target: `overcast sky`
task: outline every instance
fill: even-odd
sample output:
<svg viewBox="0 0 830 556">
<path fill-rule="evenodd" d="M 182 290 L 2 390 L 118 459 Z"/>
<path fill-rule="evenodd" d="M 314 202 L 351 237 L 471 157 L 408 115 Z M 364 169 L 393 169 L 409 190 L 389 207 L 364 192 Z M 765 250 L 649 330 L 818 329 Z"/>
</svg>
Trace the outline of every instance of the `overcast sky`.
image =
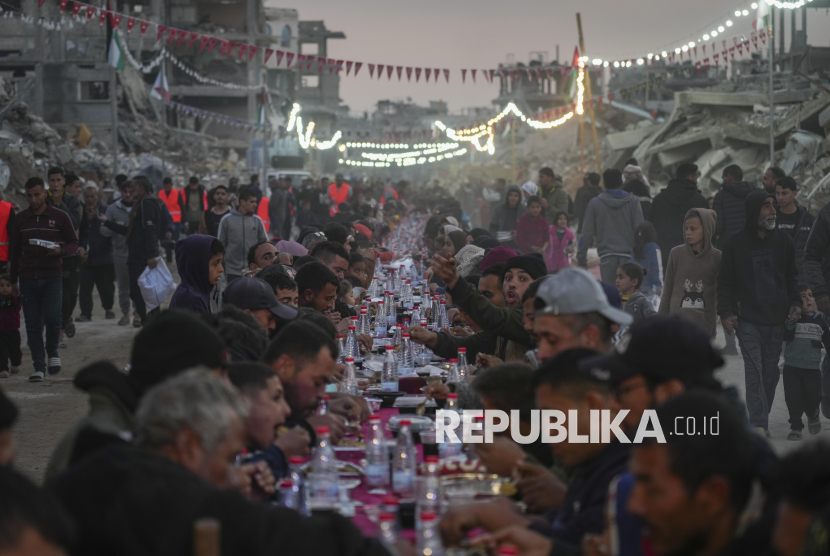
<svg viewBox="0 0 830 556">
<path fill-rule="evenodd" d="M 381 99 L 405 100 L 408 96 L 420 104 L 439 99 L 447 101 L 450 111 L 455 112 L 464 107 L 486 106 L 497 96 L 498 86 L 485 84 L 479 74 L 478 85 L 472 85 L 468 74 L 467 84 L 461 86 L 460 68 L 494 68 L 512 53 L 517 61 L 527 62 L 531 51 L 547 51 L 550 60 L 560 46 L 560 61 L 569 60 L 578 41 L 575 12 L 581 10 L 587 54 L 605 59 L 629 58 L 670 48 L 699 37 L 730 17 L 736 23 L 719 39 L 750 31 L 753 16 L 734 18 L 734 11 L 739 8 L 750 9 L 750 2 L 737 0 L 698 0 L 694 2 L 675 0 L 581 0 L 577 2 L 555 2 L 535 0 L 421 0 L 417 2 L 394 0 L 351 0 L 347 2 L 327 0 L 307 0 L 295 6 L 288 0 L 269 0 L 269 5 L 298 8 L 300 20 L 324 20 L 328 29 L 345 32 L 347 39 L 329 41 L 329 58 L 364 61 L 359 77 L 344 77 L 341 81 L 341 97 L 354 113 L 369 110 Z M 365 62 L 453 69 L 449 86 L 444 82 L 425 84 L 406 83 L 405 72 L 402 81 L 370 80 Z M 808 39 L 811 44 L 826 46 L 830 40 L 830 17 L 825 9 L 809 9 L 808 14 Z M 788 9 L 786 32 L 789 46 L 790 15 Z"/>
</svg>

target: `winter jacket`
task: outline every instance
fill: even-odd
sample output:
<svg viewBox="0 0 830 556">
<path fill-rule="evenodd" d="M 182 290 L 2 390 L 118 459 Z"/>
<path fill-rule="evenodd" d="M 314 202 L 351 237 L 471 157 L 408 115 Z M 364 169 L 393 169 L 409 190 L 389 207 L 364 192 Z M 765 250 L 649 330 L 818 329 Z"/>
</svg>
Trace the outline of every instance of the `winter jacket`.
<svg viewBox="0 0 830 556">
<path fill-rule="evenodd" d="M 52 479 L 76 462 L 92 452 L 111 443 L 123 443 L 132 440 L 133 416 L 138 404 L 139 394 L 126 374 L 120 371 L 110 362 L 102 361 L 91 365 L 78 372 L 73 381 L 74 386 L 89 395 L 89 413 L 65 432 L 52 453 L 45 474 L 45 480 Z"/>
<path fill-rule="evenodd" d="M 193 554 L 193 526 L 200 517 L 217 519 L 221 528 L 221 554 L 225 556 L 308 555 L 345 556 L 380 556 L 389 554 L 377 540 L 364 537 L 351 521 L 335 512 L 307 517 L 292 509 L 281 508 L 249 500 L 238 490 L 217 488 L 171 459 L 149 449 L 131 446 L 113 446 L 90 457 L 65 472 L 48 486 L 58 497 L 76 525 L 77 540 L 69 554 L 73 556 L 140 555 L 175 556 Z"/>
<path fill-rule="evenodd" d="M 803 267 L 804 259 L 804 252 L 808 237 L 815 222 L 815 218 L 804 206 L 796 205 L 796 221 L 795 228 L 791 230 L 785 230 L 782 226 L 781 213 L 780 209 L 776 209 L 778 213 L 776 220 L 776 226 L 779 231 L 786 234 L 793 240 L 798 273 L 797 284 L 805 283 Z"/>
<path fill-rule="evenodd" d="M 669 181 L 668 186 L 655 196 L 652 203 L 652 221 L 657 234 L 657 241 L 662 253 L 664 267 L 667 263 L 671 249 L 686 242 L 683 231 L 683 219 L 689 210 L 695 208 L 703 208 L 708 209 L 708 203 L 698 190 L 696 183 L 688 179 L 675 178 Z"/>
<path fill-rule="evenodd" d="M 509 231 L 516 230 L 519 221 L 526 212 L 526 208 L 521 203 L 522 194 L 520 189 L 516 186 L 510 186 L 507 191 L 504 203 L 497 206 L 494 211 L 491 218 L 490 229 L 491 233 L 495 233 L 501 231 Z M 509 207 L 507 204 L 507 199 L 512 191 L 519 193 L 519 202 L 516 207 Z"/>
<path fill-rule="evenodd" d="M 711 338 L 716 334 L 717 318 L 716 304 L 718 300 L 718 274 L 722 261 L 722 252 L 711 245 L 715 227 L 715 214 L 713 210 L 705 209 L 693 209 L 688 211 L 683 220 L 684 225 L 687 218 L 697 216 L 703 224 L 704 246 L 701 252 L 695 254 L 688 242 L 673 248 L 670 254 L 665 276 L 664 287 L 658 314 L 677 314 L 699 324 Z"/>
<path fill-rule="evenodd" d="M 47 198 L 47 203 L 64 212 L 68 215 L 77 234 L 79 231 L 80 223 L 83 215 L 84 209 L 83 205 L 76 197 L 65 192 L 62 196 L 61 203 L 57 205 L 55 203 L 51 191 Z"/>
<path fill-rule="evenodd" d="M 126 264 L 128 256 L 128 252 L 125 235 L 113 231 L 111 227 L 104 225 L 100 227 L 100 236 L 110 238 L 112 246 L 113 260 L 116 264 Z M 105 215 L 108 222 L 112 222 L 125 229 L 129 226 L 130 213 L 133 207 L 128 207 L 124 205 L 121 198 L 107 207 Z"/>
<path fill-rule="evenodd" d="M 568 228 L 565 229 L 565 235 L 560 243 L 557 233 L 557 228 L 554 224 L 548 227 L 548 246 L 544 255 L 547 270 L 551 273 L 555 273 L 562 269 L 570 266 L 569 254 L 564 251 L 575 239 L 574 233 Z"/>
<path fill-rule="evenodd" d="M 822 357 L 822 346 L 826 349 L 830 346 L 830 330 L 826 321 L 821 313 L 816 312 L 810 315 L 804 314 L 798 322 L 793 324 L 786 323 L 783 333 L 783 339 L 786 344 L 784 352 L 784 366 L 816 370 L 820 368 Z"/>
<path fill-rule="evenodd" d="M 805 281 L 810 287 L 816 299 L 830 296 L 830 291 L 828 287 L 830 283 L 830 204 L 823 207 L 816 218 L 807 239 L 804 250 L 803 272 Z"/>
<path fill-rule="evenodd" d="M 638 322 L 646 318 L 657 314 L 651 302 L 640 292 L 634 292 L 624 303 L 624 312 L 631 314 L 634 319 L 634 323 Z"/>
<path fill-rule="evenodd" d="M 638 180 L 643 183 L 646 187 L 650 187 L 650 184 L 648 180 L 645 176 L 641 167 L 633 164 L 628 164 L 622 171 L 624 183 L 625 184 L 632 180 Z"/>
<path fill-rule="evenodd" d="M 18 331 L 20 328 L 20 312 L 22 305 L 22 301 L 20 296 L 10 296 L 0 300 L 0 332 Z"/>
<path fill-rule="evenodd" d="M 216 289 L 209 281 L 209 266 L 211 245 L 215 238 L 205 235 L 194 234 L 180 240 L 176 244 L 176 263 L 181 282 L 174 292 L 169 305 L 169 309 L 186 309 L 198 314 L 212 314 L 217 307 L 216 301 L 211 305 L 211 297 L 217 297 L 214 293 Z"/>
<path fill-rule="evenodd" d="M 644 277 L 641 291 L 647 295 L 654 292 L 663 292 L 663 283 L 662 279 L 663 273 L 662 258 L 659 246 L 655 242 L 651 242 L 644 245 L 643 250 L 643 259 L 637 259 L 633 249 L 631 253 L 631 261 L 635 262 L 648 271 L 647 275 Z"/>
<path fill-rule="evenodd" d="M 540 215 L 534 219 L 527 212 L 518 222 L 516 230 L 516 236 L 515 240 L 518 247 L 523 253 L 530 253 L 534 252 L 531 247 L 543 247 L 549 238 L 549 222 Z"/>
<path fill-rule="evenodd" d="M 560 176 L 555 176 L 553 185 L 550 189 L 546 189 L 539 185 L 538 195 L 542 198 L 546 199 L 548 203 L 548 207 L 542 211 L 541 215 L 550 221 L 557 213 L 561 211 L 569 213 L 570 198 L 568 194 L 565 190 Z"/>
<path fill-rule="evenodd" d="M 619 189 L 605 191 L 597 197 L 589 202 L 584 219 L 582 244 L 577 255 L 579 266 L 587 267 L 587 252 L 596 239 L 597 252 L 600 258 L 608 256 L 629 257 L 634 245 L 634 229 L 636 225 L 643 221 L 642 211 L 638 198 Z"/>
<path fill-rule="evenodd" d="M 448 290 L 456 306 L 463 311 L 483 330 L 489 330 L 506 339 L 527 346 L 532 345 L 532 338 L 524 328 L 523 321 L 523 309 L 519 307 L 497 307 L 462 278 L 459 278 L 454 287 Z M 521 351 L 522 357 L 529 347 Z"/>
<path fill-rule="evenodd" d="M 757 223 L 763 203 L 773 196 L 761 189 L 750 193 L 746 200 L 746 221 L 744 230 L 726 240 L 717 284 L 718 314 L 723 320 L 736 315 L 742 320 L 761 326 L 783 326 L 791 307 L 800 307 L 801 301 L 796 282 L 797 273 L 793 244 L 789 237 L 775 229 L 768 231 L 763 239 L 758 236 Z"/>
<path fill-rule="evenodd" d="M 747 195 L 758 187 L 753 183 L 747 182 L 723 183 L 721 190 L 714 195 L 713 208 L 717 216 L 714 240 L 715 247 L 721 249 L 728 238 L 742 230 L 745 223 L 745 200 Z"/>
<path fill-rule="evenodd" d="M 220 221 L 218 234 L 218 238 L 225 247 L 225 254 L 223 262 L 226 274 L 234 276 L 241 276 L 243 271 L 247 266 L 247 252 L 255 244 L 268 241 L 263 222 L 257 215 L 244 215 L 234 208 Z"/>
<path fill-rule="evenodd" d="M 600 195 L 603 191 L 601 186 L 588 183 L 578 188 L 575 196 L 574 205 L 574 213 L 579 222 L 577 231 L 578 235 L 582 233 L 584 218 L 588 205 L 592 199 Z"/>
<path fill-rule="evenodd" d="M 78 239 L 70 217 L 65 212 L 47 204 L 43 213 L 37 216 L 29 207 L 16 215 L 13 224 L 13 232 L 10 237 L 9 264 L 10 279 L 12 284 L 17 283 L 19 279 L 37 279 L 51 277 L 60 277 L 62 273 L 62 257 L 74 255 L 78 249 Z M 46 248 L 29 243 L 33 238 L 61 244 L 61 255 L 51 255 Z"/>
<path fill-rule="evenodd" d="M 130 214 L 130 220 L 128 225 L 124 226 L 108 219 L 103 225 L 114 232 L 125 236 L 128 253 L 127 264 L 146 264 L 148 259 L 159 257 L 159 239 L 164 230 L 164 225 L 161 212 L 156 198 L 144 196 L 134 205 Z"/>
<path fill-rule="evenodd" d="M 642 181 L 638 179 L 630 179 L 632 180 L 627 180 L 622 189 L 638 197 L 643 214 L 643 219 L 650 222 L 652 218 L 652 201 L 650 188 Z"/>
<path fill-rule="evenodd" d="M 112 238 L 101 233 L 101 229 L 105 229 L 99 220 L 95 219 L 92 220 L 84 219 L 84 224 L 80 231 L 80 237 L 79 244 L 86 250 L 88 257 L 84 264 L 87 266 L 96 266 L 113 264 L 113 253 Z M 98 214 L 105 214 L 107 209 L 106 205 L 98 204 L 97 208 Z"/>
</svg>

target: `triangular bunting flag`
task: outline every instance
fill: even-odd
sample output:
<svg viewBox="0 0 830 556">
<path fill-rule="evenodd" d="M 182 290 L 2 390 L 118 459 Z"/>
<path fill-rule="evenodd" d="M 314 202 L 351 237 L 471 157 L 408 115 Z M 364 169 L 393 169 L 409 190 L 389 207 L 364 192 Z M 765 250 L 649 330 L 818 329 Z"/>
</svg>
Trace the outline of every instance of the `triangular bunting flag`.
<svg viewBox="0 0 830 556">
<path fill-rule="evenodd" d="M 424 69 L 425 75 L 425 81 L 428 83 L 430 79 L 432 71 L 431 68 L 426 68 Z"/>
<path fill-rule="evenodd" d="M 80 3 L 78 2 L 74 2 L 73 5 L 72 13 L 73 17 L 76 17 L 80 11 L 81 7 L 82 7 Z"/>
<path fill-rule="evenodd" d="M 446 82 L 449 83 L 449 79 L 450 71 L 449 69 L 445 69 L 443 70 Z"/>
<path fill-rule="evenodd" d="M 353 75 L 357 76 L 358 73 L 363 64 L 362 62 L 355 62 L 354 66 L 355 68 L 355 74 Z"/>
<path fill-rule="evenodd" d="M 87 6 L 87 12 L 86 10 L 87 17 L 87 21 L 90 21 L 94 15 L 96 9 L 92 6 Z"/>
<path fill-rule="evenodd" d="M 492 83 L 494 78 L 495 70 L 491 69 L 490 71 L 489 69 L 490 82 Z"/>
<path fill-rule="evenodd" d="M 103 26 L 106 20 L 109 13 L 107 10 L 103 9 L 99 11 L 99 20 L 100 26 Z M 42 2 L 39 3 L 42 5 Z"/>
<path fill-rule="evenodd" d="M 471 69 L 471 77 L 474 84 L 475 84 L 476 80 L 476 74 L 477 70 L 475 69 Z"/>
<path fill-rule="evenodd" d="M 63 13 L 65 10 L 68 4 L 68 0 L 60 0 L 60 6 L 59 11 L 60 9 L 60 14 L 63 15 Z"/>
<path fill-rule="evenodd" d="M 528 79 L 528 81 L 532 81 L 532 72 L 531 68 L 527 68 L 526 71 Z"/>
<path fill-rule="evenodd" d="M 297 65 L 300 70 L 302 70 L 305 63 L 305 55 L 297 55 Z M 287 63 L 287 66 L 291 64 Z M 289 53 L 286 53 L 286 57 L 287 55 Z"/>
<path fill-rule="evenodd" d="M 190 49 L 194 43 L 199 37 L 199 34 L 195 33 L 190 33 L 188 41 L 187 48 Z"/>
<path fill-rule="evenodd" d="M 433 72 L 434 74 L 434 79 L 436 83 L 438 82 L 440 70 L 437 68 L 435 68 Z"/>
<path fill-rule="evenodd" d="M 164 33 L 167 28 L 167 26 L 161 25 L 157 25 L 157 35 L 156 42 L 160 41 Z"/>
<path fill-rule="evenodd" d="M 406 71 L 407 79 L 408 82 L 411 81 L 411 77 L 413 69 L 412 67 L 406 67 Z"/>
<path fill-rule="evenodd" d="M 536 71 L 536 75 L 537 81 L 541 81 L 541 77 L 540 68 L 536 68 L 535 73 Z"/>
<path fill-rule="evenodd" d="M 187 37 L 188 33 L 183 30 L 178 31 L 177 47 L 181 46 L 182 41 Z"/>
<path fill-rule="evenodd" d="M 112 21 L 111 22 L 113 27 L 118 29 L 122 20 L 123 16 L 122 14 L 117 14 L 113 12 L 110 12 Z"/>
<path fill-rule="evenodd" d="M 143 37 L 149 25 L 149 22 L 145 21 L 141 21 L 140 24 L 140 33 L 141 37 Z"/>
<path fill-rule="evenodd" d="M 264 52 L 264 64 L 267 64 L 269 60 L 274 53 L 274 51 L 275 50 L 266 48 Z"/>
<path fill-rule="evenodd" d="M 314 57 L 309 55 L 310 56 L 306 56 L 306 71 L 310 71 L 312 67 L 314 61 Z"/>
<path fill-rule="evenodd" d="M 350 73 L 353 63 L 352 61 L 346 61 L 346 75 L 348 76 Z"/>
<path fill-rule="evenodd" d="M 208 52 L 211 53 L 215 46 L 219 43 L 219 39 L 215 38 L 216 37 L 211 37 L 208 42 Z"/>
<path fill-rule="evenodd" d="M 342 69 L 344 62 L 343 60 L 337 60 L 335 63 L 335 71 L 339 76 L 339 74 Z"/>
<path fill-rule="evenodd" d="M 257 52 L 259 48 L 259 47 L 255 45 L 251 45 L 248 50 L 248 60 L 250 63 Z"/>
<path fill-rule="evenodd" d="M 324 66 L 325 68 L 326 59 L 322 57 L 317 57 L 317 65 L 318 73 L 322 73 Z"/>
<path fill-rule="evenodd" d="M 422 71 L 422 68 L 415 68 L 416 83 L 418 82 Z"/>
<path fill-rule="evenodd" d="M 133 18 L 128 18 L 127 21 L 127 33 L 129 34 L 134 26 L 137 19 Z"/>
<path fill-rule="evenodd" d="M 399 81 L 401 80 L 401 79 L 403 68 L 402 66 L 397 66 L 396 69 L 397 76 Z"/>
<path fill-rule="evenodd" d="M 465 69 L 461 69 L 462 79 L 462 84 L 464 84 L 466 79 L 466 74 L 467 70 Z"/>
<path fill-rule="evenodd" d="M 391 65 L 387 65 L 386 67 L 387 75 L 387 79 L 391 81 L 391 77 L 394 70 L 394 67 Z"/>
<path fill-rule="evenodd" d="M 368 64 L 368 66 L 370 75 L 370 79 L 374 77 L 374 73 L 375 65 L 371 63 Z"/>
<path fill-rule="evenodd" d="M 203 52 L 204 50 L 207 46 L 210 40 L 210 37 L 203 35 L 200 38 L 200 52 Z"/>
<path fill-rule="evenodd" d="M 381 79 L 382 77 L 383 71 L 385 66 L 382 64 L 377 64 L 377 71 L 378 79 Z"/>
<path fill-rule="evenodd" d="M 290 68 L 293 60 L 295 56 L 295 53 L 291 52 L 287 52 L 285 53 L 286 61 L 286 68 Z"/>
<path fill-rule="evenodd" d="M 336 63 L 334 59 L 327 59 L 327 63 L 329 74 L 332 74 L 335 68 Z"/>
<path fill-rule="evenodd" d="M 243 43 L 239 45 L 238 58 L 241 61 L 243 57 L 247 51 L 248 47 L 248 45 Z"/>
</svg>

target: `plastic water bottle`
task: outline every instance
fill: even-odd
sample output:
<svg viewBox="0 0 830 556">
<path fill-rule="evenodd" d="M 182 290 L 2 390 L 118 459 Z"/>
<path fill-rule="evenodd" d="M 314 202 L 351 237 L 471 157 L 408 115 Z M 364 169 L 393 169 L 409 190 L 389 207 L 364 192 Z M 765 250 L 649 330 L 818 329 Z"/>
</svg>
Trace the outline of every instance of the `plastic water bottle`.
<svg viewBox="0 0 830 556">
<path fill-rule="evenodd" d="M 330 400 L 330 396 L 329 395 L 325 395 L 323 400 L 318 406 L 317 411 L 317 415 L 326 415 L 328 412 L 327 407 Z"/>
<path fill-rule="evenodd" d="M 367 292 L 369 297 L 378 297 L 378 279 L 377 272 L 372 279 L 369 287 Z"/>
<path fill-rule="evenodd" d="M 430 301 L 430 309 L 431 309 L 429 317 L 429 329 L 432 331 L 438 332 L 439 311 L 438 298 L 433 296 Z"/>
<path fill-rule="evenodd" d="M 376 338 L 386 338 L 387 334 L 387 318 L 383 299 L 378 302 L 378 310 L 375 316 L 374 329 Z"/>
<path fill-rule="evenodd" d="M 447 382 L 459 382 L 460 380 L 458 366 L 458 360 L 454 358 L 449 360 L 450 364 L 450 368 L 448 372 Z"/>
<path fill-rule="evenodd" d="M 450 324 L 446 309 L 446 302 L 442 300 L 439 307 L 438 322 L 438 331 L 443 330 L 446 328 L 449 328 Z"/>
<path fill-rule="evenodd" d="M 420 530 L 420 514 L 423 512 L 431 512 L 437 515 L 441 515 L 442 494 L 439 476 L 439 461 L 437 456 L 425 456 L 424 472 L 422 476 L 423 485 L 420 497 L 417 503 L 416 515 L 419 519 L 416 525 L 416 529 Z"/>
<path fill-rule="evenodd" d="M 284 479 L 279 484 L 278 498 L 280 506 L 298 511 L 300 503 L 297 494 L 298 494 L 294 487 L 294 482 L 290 479 Z"/>
<path fill-rule="evenodd" d="M 420 514 L 421 531 L 416 538 L 416 554 L 420 556 L 443 556 L 444 553 L 442 544 L 437 529 L 437 515 L 433 512 L 424 512 Z"/>
<path fill-rule="evenodd" d="M 399 265 L 399 269 L 397 277 L 399 291 L 402 291 L 406 281 L 407 274 L 405 265 Z"/>
<path fill-rule="evenodd" d="M 350 394 L 355 396 L 359 395 L 354 358 L 347 356 L 346 361 L 342 384 L 342 392 Z"/>
<path fill-rule="evenodd" d="M 401 420 L 395 449 L 393 453 L 392 470 L 393 492 L 401 498 L 405 500 L 414 498 L 414 480 L 417 468 L 415 447 L 410 430 L 411 420 Z"/>
<path fill-rule="evenodd" d="M 337 361 L 338 363 L 342 363 L 345 361 L 346 351 L 346 346 L 344 341 L 344 337 L 341 333 L 338 336 L 338 341 L 339 355 Z"/>
<path fill-rule="evenodd" d="M 398 384 L 398 369 L 393 346 L 386 346 L 386 351 L 382 369 L 381 383 L 382 391 L 399 391 Z"/>
<path fill-rule="evenodd" d="M 372 415 L 369 420 L 370 432 L 366 445 L 366 457 L 367 461 L 366 472 L 366 481 L 369 486 L 375 488 L 386 488 L 389 484 L 389 453 L 387 449 L 379 415 Z"/>
<path fill-rule="evenodd" d="M 450 442 L 448 438 L 445 437 L 445 442 L 439 444 L 439 453 L 442 458 L 447 458 L 456 456 L 462 454 L 462 445 L 461 441 L 463 430 L 460 419 L 459 421 L 459 425 L 454 431 L 458 437 L 459 442 Z M 448 393 L 444 409 L 450 411 L 450 410 L 458 412 L 459 411 L 458 394 L 454 393 Z"/>
<path fill-rule="evenodd" d="M 352 320 L 352 324 L 348 328 L 348 333 L 345 344 L 345 357 L 347 358 L 351 357 L 355 362 L 360 362 L 364 360 L 360 352 L 360 345 L 357 339 L 356 323 Z"/>
<path fill-rule="evenodd" d="M 364 306 L 360 310 L 360 315 L 358 321 L 357 332 L 360 334 L 371 335 L 371 329 L 369 316 L 368 312 L 368 308 Z"/>
<path fill-rule="evenodd" d="M 379 257 L 378 255 L 375 260 L 375 276 L 379 278 L 383 276 L 383 266 Z"/>
<path fill-rule="evenodd" d="M 459 347 L 457 351 L 458 351 L 458 358 L 457 369 L 460 379 L 466 378 L 467 374 L 467 369 L 468 365 L 466 355 L 467 349 L 464 347 Z"/>
<path fill-rule="evenodd" d="M 338 505 L 338 488 L 337 461 L 329 439 L 329 427 L 320 427 L 315 430 L 318 442 L 313 452 L 312 461 L 312 471 L 309 476 L 309 487 L 311 507 L 313 510 L 332 509 Z"/>
<path fill-rule="evenodd" d="M 395 301 L 393 292 L 388 292 L 389 299 L 386 304 L 387 312 L 387 324 L 389 327 L 396 326 L 397 322 L 397 309 Z"/>
<path fill-rule="evenodd" d="M 402 341 L 401 348 L 398 354 L 398 365 L 399 375 L 402 376 L 410 375 L 415 373 L 415 364 L 412 344 L 409 333 L 404 333 L 402 336 Z"/>
<path fill-rule="evenodd" d="M 397 517 L 394 513 L 384 512 L 379 515 L 378 537 L 382 542 L 391 547 L 395 544 L 398 539 L 398 534 L 396 525 Z"/>
<path fill-rule="evenodd" d="M 391 344 L 395 347 L 401 346 L 402 340 L 401 331 L 400 327 L 393 326 L 391 327 L 392 337 Z"/>
<path fill-rule="evenodd" d="M 304 515 L 309 515 L 307 499 L 307 493 L 305 476 L 301 468 L 304 461 L 302 457 L 298 456 L 293 456 L 289 458 L 289 477 L 297 494 L 297 498 L 299 505 L 297 511 Z"/>
<path fill-rule="evenodd" d="M 418 307 L 413 306 L 413 308 L 411 318 L 411 322 L 414 324 L 419 324 L 421 319 L 420 311 Z"/>
<path fill-rule="evenodd" d="M 403 287 L 402 305 L 404 309 L 410 310 L 414 307 L 414 303 L 412 290 L 411 281 L 407 280 Z"/>
</svg>

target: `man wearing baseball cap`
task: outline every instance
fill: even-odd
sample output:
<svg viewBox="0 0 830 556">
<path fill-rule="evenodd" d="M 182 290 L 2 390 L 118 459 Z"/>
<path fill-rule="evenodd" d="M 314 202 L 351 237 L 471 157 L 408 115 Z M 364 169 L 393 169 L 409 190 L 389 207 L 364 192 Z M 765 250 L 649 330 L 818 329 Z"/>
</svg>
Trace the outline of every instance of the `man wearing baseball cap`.
<svg viewBox="0 0 830 556">
<path fill-rule="evenodd" d="M 605 352 L 611 348 L 613 336 L 621 325 L 629 325 L 633 322 L 632 316 L 612 306 L 599 282 L 584 269 L 566 268 L 546 279 L 540 286 L 536 295 L 533 331 L 538 343 L 537 356 L 539 360 L 550 358 L 565 350 L 580 347 Z"/>
<path fill-rule="evenodd" d="M 240 308 L 253 315 L 272 339 L 286 323 L 295 319 L 298 313 L 296 309 L 283 304 L 278 301 L 272 287 L 266 281 L 253 277 L 243 277 L 230 283 L 223 294 L 223 302 Z"/>
</svg>

